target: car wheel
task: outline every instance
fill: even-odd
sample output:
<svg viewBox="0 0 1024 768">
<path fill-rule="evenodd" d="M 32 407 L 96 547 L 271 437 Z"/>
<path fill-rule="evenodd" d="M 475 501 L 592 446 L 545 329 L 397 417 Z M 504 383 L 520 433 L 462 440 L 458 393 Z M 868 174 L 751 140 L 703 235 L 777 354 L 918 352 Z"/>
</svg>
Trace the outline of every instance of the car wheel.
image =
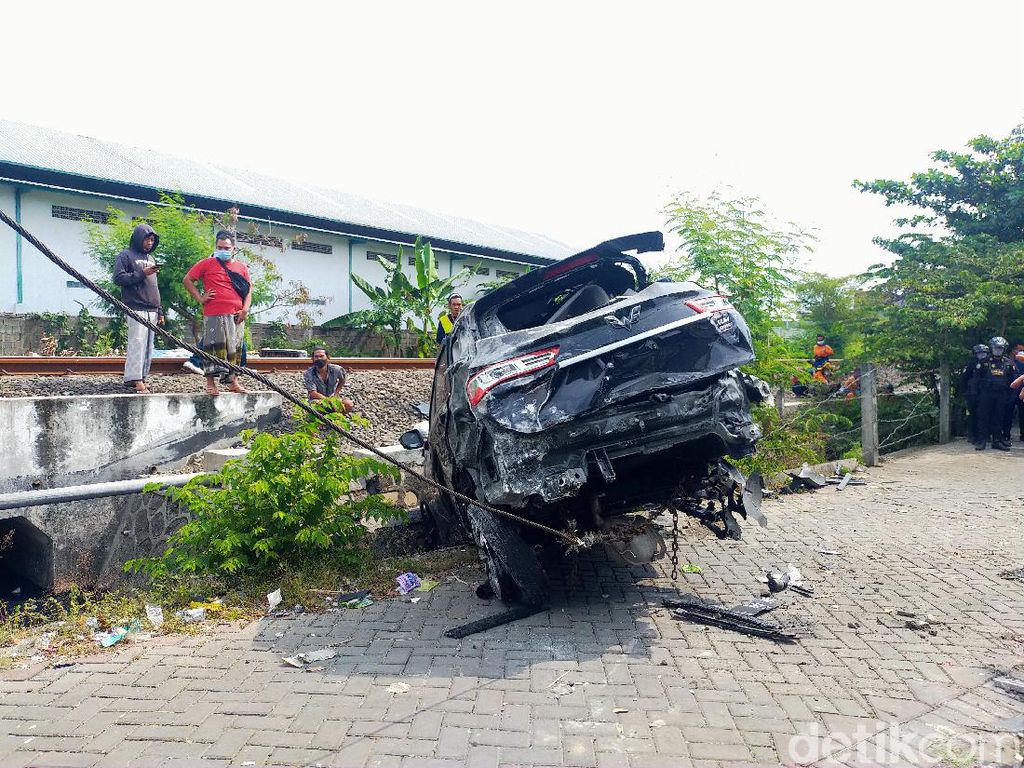
<svg viewBox="0 0 1024 768">
<path fill-rule="evenodd" d="M 480 554 L 487 570 L 488 581 L 494 594 L 505 603 L 519 603 L 538 606 L 547 604 L 549 598 L 547 580 L 536 552 L 522 539 L 514 523 L 471 505 L 467 513 Z"/>
</svg>

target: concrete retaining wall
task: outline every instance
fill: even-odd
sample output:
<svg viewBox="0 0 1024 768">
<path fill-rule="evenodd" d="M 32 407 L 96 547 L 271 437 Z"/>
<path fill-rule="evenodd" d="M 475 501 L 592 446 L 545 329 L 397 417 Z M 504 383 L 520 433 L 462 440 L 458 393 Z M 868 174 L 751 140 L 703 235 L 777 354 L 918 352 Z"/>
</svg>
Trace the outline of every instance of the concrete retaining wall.
<svg viewBox="0 0 1024 768">
<path fill-rule="evenodd" d="M 123 564 L 130 559 L 161 554 L 171 533 L 189 519 L 188 513 L 159 493 L 138 493 L 130 495 L 58 503 L 21 509 L 18 516 L 0 520 L 0 530 L 13 530 L 12 547 L 3 555 L 9 566 L 43 589 L 61 589 L 73 583 L 85 588 L 108 587 L 123 579 Z"/>
<path fill-rule="evenodd" d="M 282 400 L 276 393 L 224 394 L 218 397 L 188 394 L 147 395 L 112 395 L 42 398 L 0 398 L 0 405 L 0 493 L 133 478 L 148 474 L 150 467 L 173 467 L 201 449 L 229 444 L 243 429 L 266 426 L 280 419 Z"/>
</svg>

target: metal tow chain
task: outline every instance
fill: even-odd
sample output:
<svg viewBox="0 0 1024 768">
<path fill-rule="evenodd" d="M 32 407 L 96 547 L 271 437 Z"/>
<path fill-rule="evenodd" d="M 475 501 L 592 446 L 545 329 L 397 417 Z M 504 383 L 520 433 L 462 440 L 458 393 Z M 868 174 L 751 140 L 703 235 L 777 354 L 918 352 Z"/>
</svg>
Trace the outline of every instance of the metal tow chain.
<svg viewBox="0 0 1024 768">
<path fill-rule="evenodd" d="M 672 563 L 671 576 L 672 580 L 676 581 L 678 577 L 678 563 L 679 565 L 678 550 L 679 546 L 678 539 L 678 523 L 679 513 L 677 508 L 673 505 L 671 508 L 672 521 L 673 521 L 671 549 L 671 565 Z"/>
<path fill-rule="evenodd" d="M 334 432 L 373 454 L 376 458 L 393 465 L 431 487 L 459 501 L 476 506 L 485 511 L 546 533 L 563 542 L 569 547 L 586 548 L 588 543 L 570 531 L 560 531 L 528 518 L 492 506 L 470 497 L 429 478 L 414 468 L 385 454 L 377 447 L 345 430 L 305 402 L 301 401 L 261 374 L 251 369 L 235 365 L 214 356 L 196 346 L 178 338 L 163 328 L 149 321 L 58 256 L 23 226 L 0 209 L 0 220 L 23 237 L 59 268 L 76 279 L 93 292 L 107 301 L 128 317 L 152 331 L 157 335 L 185 349 L 238 375 L 250 377 L 281 396 Z"/>
</svg>

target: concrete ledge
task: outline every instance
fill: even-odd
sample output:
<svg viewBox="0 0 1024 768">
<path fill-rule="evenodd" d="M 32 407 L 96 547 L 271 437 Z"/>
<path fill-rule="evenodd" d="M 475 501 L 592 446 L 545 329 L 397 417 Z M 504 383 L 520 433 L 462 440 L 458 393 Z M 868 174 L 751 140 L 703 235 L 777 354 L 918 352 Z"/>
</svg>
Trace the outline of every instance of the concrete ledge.
<svg viewBox="0 0 1024 768">
<path fill-rule="evenodd" d="M 272 392 L 241 395 L 225 393 L 217 397 L 200 394 L 111 395 L 41 398 L 0 398 L 0 453 L 5 459 L 0 469 L 0 492 L 17 491 L 129 479 L 148 474 L 150 467 L 176 467 L 192 454 L 204 448 L 226 446 L 244 429 L 265 427 L 281 418 L 281 397 Z"/>
</svg>

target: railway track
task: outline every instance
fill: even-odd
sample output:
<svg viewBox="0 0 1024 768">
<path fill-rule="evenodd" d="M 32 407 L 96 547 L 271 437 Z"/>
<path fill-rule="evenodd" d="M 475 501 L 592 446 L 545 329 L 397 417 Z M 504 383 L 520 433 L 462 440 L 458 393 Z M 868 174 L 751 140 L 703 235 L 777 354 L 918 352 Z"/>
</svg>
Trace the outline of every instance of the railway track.
<svg viewBox="0 0 1024 768">
<path fill-rule="evenodd" d="M 102 374 L 117 375 L 123 374 L 125 358 L 119 356 L 97 357 L 43 357 L 20 356 L 16 357 L 0 357 L 0 375 L 19 376 L 48 376 Z M 330 361 L 340 365 L 348 371 L 432 369 L 435 361 L 431 358 L 358 358 L 335 358 Z M 260 357 L 250 356 L 247 361 L 248 367 L 262 373 L 289 372 L 301 372 L 311 365 L 309 358 L 279 357 Z M 183 357 L 155 357 L 152 362 L 151 372 L 158 374 L 172 374 L 182 372 L 182 364 L 189 358 Z"/>
</svg>

